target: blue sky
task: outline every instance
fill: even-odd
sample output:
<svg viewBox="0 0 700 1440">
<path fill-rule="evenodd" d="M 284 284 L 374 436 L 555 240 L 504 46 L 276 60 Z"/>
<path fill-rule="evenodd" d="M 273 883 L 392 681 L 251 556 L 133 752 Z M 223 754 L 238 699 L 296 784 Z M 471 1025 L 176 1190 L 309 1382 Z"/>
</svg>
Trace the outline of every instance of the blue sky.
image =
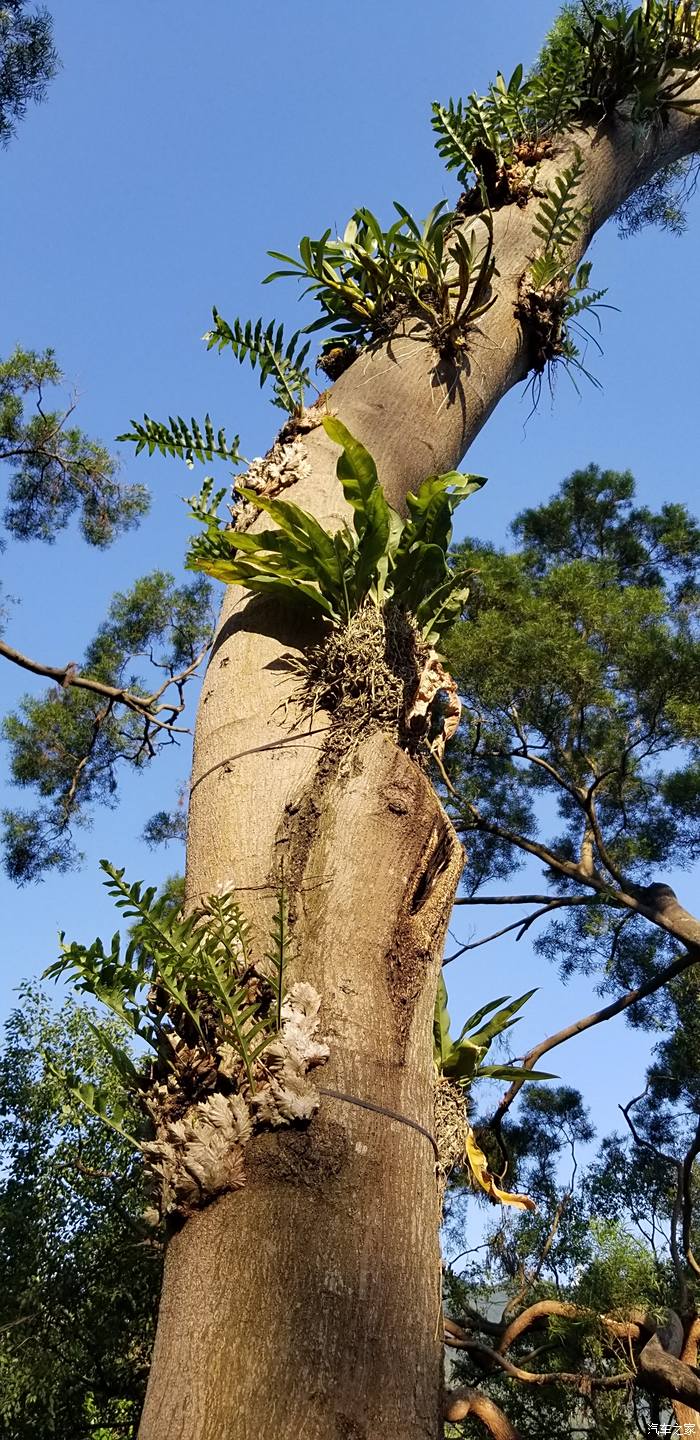
<svg viewBox="0 0 700 1440">
<path fill-rule="evenodd" d="M 59 0 L 52 7 L 63 65 L 44 106 L 31 112 L 0 164 L 2 182 L 0 354 L 15 345 L 53 346 L 80 395 L 79 423 L 108 442 L 140 414 L 212 414 L 252 457 L 268 448 L 279 419 L 251 376 L 200 343 L 214 303 L 226 317 L 278 316 L 294 328 L 305 319 L 291 282 L 261 289 L 268 248 L 293 251 L 300 236 L 342 225 L 360 203 L 389 220 L 394 197 L 419 216 L 458 191 L 433 150 L 429 103 L 483 88 L 496 72 L 533 59 L 558 7 L 551 0 L 419 3 L 415 0 L 354 0 L 352 6 L 209 0 L 197 7 L 174 0 L 108 0 L 82 7 Z M 697 341 L 700 202 L 690 204 L 688 233 L 680 239 L 650 231 L 623 243 L 610 226 L 592 246 L 593 279 L 619 311 L 604 312 L 604 355 L 591 363 L 604 388 L 576 394 L 564 376 L 527 424 L 529 397 L 511 393 L 471 450 L 466 466 L 489 477 L 489 484 L 460 514 L 457 526 L 502 544 L 517 509 L 548 497 L 566 473 L 591 461 L 635 472 L 641 498 L 653 505 L 671 497 L 698 507 Z M 5 588 L 21 597 L 5 633 L 11 644 L 51 664 L 79 658 L 115 590 L 156 566 L 179 572 L 188 530 L 180 496 L 193 488 L 189 473 L 174 463 L 123 453 L 124 475 L 151 484 L 154 503 L 149 521 L 102 556 L 89 550 L 72 531 L 52 546 L 9 546 L 2 562 Z M 134 876 L 156 881 L 182 864 L 178 851 L 147 852 L 137 837 L 151 812 L 166 805 L 190 768 L 186 748 L 162 757 L 146 778 L 123 777 L 120 808 L 100 816 L 84 839 L 85 869 L 19 892 L 0 879 L 3 938 L 0 1014 L 8 1012 L 19 979 L 40 972 L 54 957 L 59 927 L 82 939 L 115 928 L 114 914 L 100 889 L 95 860 L 104 853 Z M 521 1023 L 523 1045 L 594 1007 L 595 995 L 584 978 L 563 986 L 524 943 L 479 949 L 447 971 L 454 1019 L 497 994 L 542 986 Z M 602 1129 L 616 1124 L 616 1105 L 639 1090 L 650 1041 L 617 1022 L 578 1039 L 556 1057 L 562 1078 L 582 1088 Z M 1 673 L 4 710 L 28 688 L 22 675 L 5 666 Z M 462 940 L 478 918 L 461 910 L 452 929 Z M 680 897 L 692 910 L 694 882 L 687 874 L 678 883 Z M 479 933 L 493 928 L 485 911 Z M 23 799 L 6 790 L 2 804 Z"/>
</svg>

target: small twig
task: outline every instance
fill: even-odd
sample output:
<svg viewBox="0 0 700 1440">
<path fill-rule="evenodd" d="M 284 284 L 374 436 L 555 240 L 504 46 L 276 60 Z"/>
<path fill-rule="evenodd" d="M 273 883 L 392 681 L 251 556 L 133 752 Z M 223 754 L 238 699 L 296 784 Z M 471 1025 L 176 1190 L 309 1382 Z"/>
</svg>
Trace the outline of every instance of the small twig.
<svg viewBox="0 0 700 1440">
<path fill-rule="evenodd" d="M 512 923 L 498 931 L 491 934 L 477 941 L 464 944 L 455 952 L 443 960 L 443 965 L 449 964 L 466 952 L 480 947 L 515 930 L 520 931 L 515 939 L 519 941 L 534 922 L 551 911 L 563 907 L 581 904 L 591 905 L 598 902 L 600 897 L 587 895 L 568 898 L 553 898 L 529 916 Z"/>
</svg>

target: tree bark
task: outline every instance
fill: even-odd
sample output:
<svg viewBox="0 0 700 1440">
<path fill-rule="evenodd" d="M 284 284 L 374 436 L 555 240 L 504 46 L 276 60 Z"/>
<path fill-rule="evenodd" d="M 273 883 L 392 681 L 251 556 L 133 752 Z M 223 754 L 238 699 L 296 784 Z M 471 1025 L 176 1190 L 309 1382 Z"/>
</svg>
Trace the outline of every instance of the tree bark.
<svg viewBox="0 0 700 1440">
<path fill-rule="evenodd" d="M 700 1410 L 696 1409 L 678 1401 L 673 1401 L 673 1407 L 674 1419 L 682 1434 L 700 1434 Z M 680 1355 L 681 1361 L 691 1367 L 696 1368 L 698 1357 L 698 1342 L 700 1338 L 700 1321 L 699 1317 L 694 1317 L 687 1326 L 684 1340 Z M 683 1430 L 683 1426 L 694 1426 L 696 1429 Z"/>
<path fill-rule="evenodd" d="M 155 1351 L 139 1440 L 256 1440 L 262 1433 L 289 1440 L 436 1440 L 441 1433 L 438 1216 L 433 1157 L 428 1141 L 404 1124 L 326 1097 L 308 1130 L 258 1138 L 247 1147 L 249 1185 L 195 1217 L 170 1241 Z M 304 721 L 294 704 L 288 662 L 315 638 L 290 610 L 233 591 L 228 594 L 201 698 L 196 734 L 187 859 L 187 903 L 222 886 L 235 889 L 260 935 L 264 935 L 282 858 L 293 901 L 294 979 L 306 978 L 318 989 L 332 1057 L 319 1083 L 392 1109 L 432 1129 L 431 1017 L 442 943 L 462 864 L 461 847 L 419 767 L 382 735 L 369 736 L 344 762 L 327 750 L 325 717 Z M 407 326 L 389 345 L 363 354 L 326 396 L 326 404 L 373 453 L 388 498 L 399 507 L 428 474 L 453 468 L 507 390 L 527 373 L 527 342 L 514 314 L 520 282 L 538 245 L 532 229 L 537 200 L 495 212 L 496 302 L 473 330 L 460 367 L 439 363 L 420 324 Z M 630 193 L 666 163 L 700 145 L 700 119 L 677 118 L 663 132 L 654 151 L 636 146 L 629 126 L 567 136 L 559 154 L 541 167 L 545 184 L 565 167 L 578 144 L 587 165 L 580 195 L 592 208 L 573 263 L 595 231 Z M 304 436 L 311 473 L 289 493 L 325 523 L 341 520 L 344 506 L 335 474 L 337 451 L 323 431 L 319 425 Z"/>
</svg>

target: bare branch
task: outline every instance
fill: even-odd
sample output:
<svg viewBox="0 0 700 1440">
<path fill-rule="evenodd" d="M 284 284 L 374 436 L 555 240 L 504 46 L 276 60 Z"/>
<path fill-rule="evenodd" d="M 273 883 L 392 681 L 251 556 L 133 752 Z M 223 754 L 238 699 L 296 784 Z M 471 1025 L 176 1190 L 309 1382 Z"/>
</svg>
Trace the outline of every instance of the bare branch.
<svg viewBox="0 0 700 1440">
<path fill-rule="evenodd" d="M 454 901 L 455 905 L 514 905 L 537 904 L 548 904 L 553 897 L 543 894 L 530 894 L 526 895 L 480 896 L 459 897 Z"/>
<path fill-rule="evenodd" d="M 649 1150 L 658 1159 L 672 1167 L 676 1173 L 676 1190 L 671 1214 L 670 1247 L 673 1266 L 682 1299 L 682 1304 L 686 1307 L 688 1300 L 688 1283 L 683 1267 L 678 1242 L 678 1229 L 682 1216 L 683 1165 L 675 1156 L 667 1155 L 646 1138 L 640 1135 L 629 1113 L 633 1107 L 647 1096 L 648 1084 L 642 1093 L 630 1100 L 626 1106 L 618 1106 L 637 1146 Z M 634 1217 L 643 1236 L 644 1231 L 637 1217 Z"/>
<path fill-rule="evenodd" d="M 81 675 L 74 661 L 60 667 L 49 666 L 33 660 L 0 640 L 0 655 L 27 671 L 54 681 L 64 689 L 72 687 L 85 690 L 119 704 L 148 720 L 156 728 L 181 733 L 189 733 L 187 728 L 175 726 L 173 722 L 185 707 L 181 688 L 185 681 L 192 676 L 208 651 L 209 645 L 204 646 L 195 659 L 177 675 L 170 677 L 151 695 L 139 695 L 125 688 L 113 686 L 89 676 Z M 172 683 L 179 689 L 179 701 L 161 705 L 157 703 Z M 169 720 L 161 719 L 160 714 L 164 711 L 168 712 Z"/>
<path fill-rule="evenodd" d="M 557 1371 L 553 1372 L 535 1372 L 524 1369 L 514 1364 L 497 1351 L 468 1336 L 462 1339 L 447 1335 L 444 1342 L 451 1348 L 464 1349 L 475 1358 L 475 1362 L 488 1368 L 495 1365 L 511 1378 L 536 1386 L 541 1386 L 561 1383 L 574 1386 L 582 1393 L 589 1393 L 593 1390 L 607 1390 L 625 1388 L 635 1377 L 634 1372 L 627 1371 L 611 1376 L 597 1376 L 582 1372 Z"/>
<path fill-rule="evenodd" d="M 519 941 L 533 923 L 544 915 L 556 909 L 568 906 L 583 904 L 589 905 L 595 903 L 599 897 L 586 895 L 567 898 L 553 898 L 540 908 L 529 915 L 475 942 L 466 943 L 450 956 L 443 959 L 443 966 L 450 963 L 465 953 L 488 943 L 514 930 L 518 930 L 517 940 Z"/>
<path fill-rule="evenodd" d="M 693 947 L 649 980 L 627 992 L 617 1000 L 562 1029 L 533 1047 L 522 1060 L 523 1071 L 534 1068 L 543 1055 L 577 1035 L 616 1016 L 636 1003 L 661 989 L 672 980 L 700 961 L 700 949 Z M 495 1112 L 490 1124 L 497 1132 L 504 1117 L 526 1080 L 517 1080 L 512 1083 Z"/>
</svg>

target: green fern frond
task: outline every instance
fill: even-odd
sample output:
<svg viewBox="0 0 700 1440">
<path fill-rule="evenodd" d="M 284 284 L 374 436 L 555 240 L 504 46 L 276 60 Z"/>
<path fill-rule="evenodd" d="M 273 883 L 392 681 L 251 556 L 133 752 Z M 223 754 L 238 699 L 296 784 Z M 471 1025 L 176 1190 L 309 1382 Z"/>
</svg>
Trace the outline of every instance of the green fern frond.
<svg viewBox="0 0 700 1440">
<path fill-rule="evenodd" d="M 472 92 L 466 101 L 450 99 L 448 106 L 433 103 L 431 125 L 437 136 L 436 147 L 448 170 L 457 170 L 460 183 L 466 185 L 471 173 L 480 173 L 479 150 L 491 152 L 498 164 L 508 163 L 512 159 L 516 145 L 529 131 L 529 101 L 531 81 L 523 78 L 523 67 L 519 64 L 507 84 L 500 72 L 484 97 Z"/>
<path fill-rule="evenodd" d="M 585 219 L 585 210 L 575 204 L 575 197 L 584 169 L 584 162 L 581 153 L 577 148 L 573 163 L 557 177 L 541 202 L 536 213 L 533 231 L 542 242 L 545 255 L 558 255 L 566 252 L 579 238 Z"/>
<path fill-rule="evenodd" d="M 435 147 L 448 170 L 456 170 L 459 183 L 465 186 L 476 168 L 471 153 L 472 140 L 470 131 L 464 120 L 464 103 L 460 100 L 455 103 L 451 98 L 446 107 L 435 101 L 432 106 L 432 114 L 431 125 L 437 137 Z"/>
<path fill-rule="evenodd" d="M 255 1064 L 279 1028 L 284 968 L 287 950 L 286 895 L 281 899 L 274 931 L 272 980 L 262 979 L 250 960 L 250 926 L 232 893 L 209 896 L 187 916 L 174 913 L 168 897 L 157 895 L 155 888 L 125 881 L 123 871 L 102 860 L 105 885 L 116 906 L 130 923 L 130 940 L 124 951 L 117 933 L 107 954 L 98 938 L 90 947 L 63 944 L 61 958 L 44 973 L 52 979 L 70 977 L 76 988 L 104 1003 L 159 1055 L 161 1062 L 171 1067 L 180 1043 L 215 1052 L 223 1042 L 232 1042 L 242 1062 L 251 1092 L 255 1091 Z M 109 1046 L 114 1068 L 126 1090 L 140 1091 L 139 1075 L 126 1053 Z M 94 1096 L 78 1096 L 96 1112 Z"/>
<path fill-rule="evenodd" d="M 546 253 L 535 258 L 531 264 L 529 274 L 532 287 L 536 292 L 541 292 L 563 279 L 568 279 L 569 268 L 566 264 L 558 255 Z"/>
<path fill-rule="evenodd" d="M 237 360 L 242 364 L 247 358 L 253 369 L 260 369 L 260 387 L 268 380 L 272 381 L 276 405 L 292 414 L 300 413 L 303 408 L 305 388 L 311 383 L 308 369 L 304 363 L 310 347 L 310 340 L 298 348 L 301 331 L 295 332 L 285 346 L 283 324 L 275 325 L 274 321 L 263 327 L 262 319 L 244 324 L 237 318 L 231 326 L 213 307 L 213 327 L 204 336 L 208 349 L 217 348 L 220 352 L 228 346 Z"/>
<path fill-rule="evenodd" d="M 243 458 L 239 452 L 239 437 L 235 436 L 231 442 L 227 441 L 224 427 L 216 431 L 209 415 L 205 417 L 203 430 L 193 416 L 189 424 L 181 417 L 170 417 L 167 424 L 156 421 L 144 413 L 143 423 L 132 420 L 132 430 L 116 437 L 118 441 L 135 443 L 137 455 L 145 448 L 151 456 L 157 450 L 162 454 L 181 459 L 192 469 L 195 460 L 203 463 L 218 459 L 237 465 L 242 464 Z"/>
</svg>

